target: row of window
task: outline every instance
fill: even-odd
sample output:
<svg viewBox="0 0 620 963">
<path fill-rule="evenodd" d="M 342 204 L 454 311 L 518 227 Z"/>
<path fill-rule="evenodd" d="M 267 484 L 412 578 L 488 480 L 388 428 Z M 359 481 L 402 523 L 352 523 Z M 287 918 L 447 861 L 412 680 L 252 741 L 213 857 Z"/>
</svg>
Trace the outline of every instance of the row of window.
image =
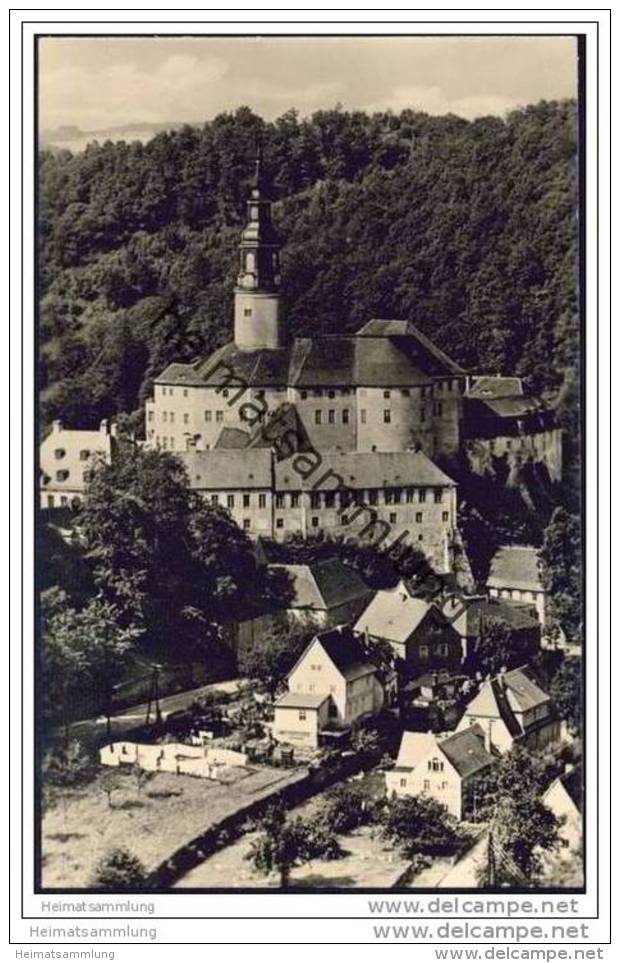
<svg viewBox="0 0 620 963">
<path fill-rule="evenodd" d="M 59 470 L 55 472 L 56 482 L 64 482 L 68 480 L 70 476 L 69 470 Z M 81 473 L 83 482 L 88 482 L 92 476 L 92 472 L 90 470 L 86 470 Z"/>
<path fill-rule="evenodd" d="M 325 412 L 321 409 L 316 409 L 314 415 L 314 421 L 316 425 L 328 424 L 333 425 L 337 423 L 337 410 L 329 409 Z M 203 411 L 205 423 L 224 423 L 224 410 L 213 411 L 208 409 Z M 240 421 L 249 420 L 255 421 L 257 416 L 255 412 L 247 412 L 242 409 L 238 412 Z M 346 408 L 340 411 L 340 422 L 345 425 L 350 424 L 350 409 Z M 175 412 L 162 411 L 162 419 L 164 423 L 175 423 Z M 391 409 L 383 409 L 383 424 L 392 424 L 392 414 Z M 368 423 L 368 413 L 367 409 L 360 409 L 360 421 L 363 425 Z M 435 403 L 433 407 L 433 414 L 439 416 L 443 414 L 443 407 L 441 403 Z M 422 407 L 419 413 L 420 422 L 426 422 L 426 408 Z M 148 421 L 153 422 L 155 415 L 151 409 L 148 413 Z M 189 424 L 189 414 L 183 413 L 183 424 Z"/>
<path fill-rule="evenodd" d="M 378 505 L 378 490 L 369 490 L 366 494 L 364 490 L 357 492 L 310 492 L 310 507 L 314 509 L 333 508 L 337 507 L 344 508 L 356 505 Z M 301 493 L 296 491 L 291 493 L 276 493 L 274 497 L 274 505 L 276 509 L 299 508 L 301 503 Z M 407 503 L 413 502 L 414 489 L 385 489 L 384 494 L 384 504 L 398 504 L 403 502 L 403 494 Z M 252 493 L 245 493 L 240 496 L 242 507 L 252 507 Z M 236 504 L 236 496 L 229 493 L 226 497 L 226 507 L 234 508 Z M 434 503 L 441 503 L 443 494 L 441 489 L 433 489 Z M 266 508 L 266 494 L 258 493 L 258 508 Z M 420 503 L 426 502 L 426 490 L 420 488 L 418 498 Z M 218 504 L 220 495 L 215 494 L 210 497 L 213 504 Z M 416 512 L 416 522 L 423 522 L 423 512 Z M 444 517 L 447 521 L 447 511 Z M 368 499 L 364 497 L 367 493 Z"/>
<path fill-rule="evenodd" d="M 400 788 L 407 788 L 407 777 L 400 778 Z M 430 780 L 423 780 L 423 789 L 428 791 L 431 787 Z M 440 783 L 439 789 L 444 790 L 448 788 L 448 782 L 444 780 Z"/>
<path fill-rule="evenodd" d="M 62 460 L 66 455 L 66 450 L 61 448 L 55 449 L 54 455 L 56 460 Z M 83 449 L 79 453 L 79 459 L 82 461 L 86 461 L 90 458 L 91 454 L 90 450 Z"/>
</svg>

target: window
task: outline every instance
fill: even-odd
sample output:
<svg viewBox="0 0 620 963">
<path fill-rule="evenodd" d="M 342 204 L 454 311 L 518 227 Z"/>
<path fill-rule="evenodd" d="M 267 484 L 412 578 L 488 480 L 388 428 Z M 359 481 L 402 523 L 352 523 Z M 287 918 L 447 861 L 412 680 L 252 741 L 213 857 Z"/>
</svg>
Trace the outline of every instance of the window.
<svg viewBox="0 0 620 963">
<path fill-rule="evenodd" d="M 510 439 L 509 438 L 506 442 L 506 449 L 509 450 L 512 448 L 512 443 Z"/>
<path fill-rule="evenodd" d="M 328 392 L 328 396 L 331 400 L 332 399 L 335 397 L 335 391 L 333 390 L 329 390 Z"/>
<path fill-rule="evenodd" d="M 424 790 L 430 790 L 430 781 L 428 780 L 424 780 L 423 786 L 424 788 Z"/>
<path fill-rule="evenodd" d="M 170 437 L 170 449 L 173 450 L 174 450 L 175 446 L 175 441 L 174 437 Z"/>
<path fill-rule="evenodd" d="M 437 650 L 440 657 L 447 657 L 449 653 L 449 646 L 445 643 L 440 643 Z"/>
<path fill-rule="evenodd" d="M 391 512 L 389 516 L 389 520 L 391 524 L 395 524 L 397 521 L 397 513 L 395 512 Z"/>
<path fill-rule="evenodd" d="M 391 412 L 389 409 L 385 409 L 383 415 L 383 420 L 385 424 L 387 424 L 391 423 Z"/>
<path fill-rule="evenodd" d="M 162 395 L 166 396 L 167 391 L 166 387 L 162 387 Z"/>
<path fill-rule="evenodd" d="M 401 393 L 403 397 L 410 397 L 410 389 L 406 388 L 405 388 L 401 390 Z"/>
<path fill-rule="evenodd" d="M 443 772 L 444 768 L 444 763 L 438 759 L 434 757 L 431 761 L 429 759 L 428 768 L 434 772 Z"/>
<path fill-rule="evenodd" d="M 320 508 L 320 493 L 312 492 L 310 495 L 310 506 L 312 509 L 316 509 Z"/>
<path fill-rule="evenodd" d="M 362 424 L 366 424 L 367 422 L 367 413 L 365 409 L 361 409 L 360 414 L 360 420 Z"/>
<path fill-rule="evenodd" d="M 405 493 L 406 495 L 406 502 L 408 503 L 412 503 L 414 499 L 414 489 L 412 488 L 407 488 Z"/>
<path fill-rule="evenodd" d="M 211 422 L 212 420 L 212 412 L 208 410 L 205 410 L 204 414 L 205 422 Z"/>
<path fill-rule="evenodd" d="M 335 410 L 331 409 L 329 410 L 328 411 L 328 423 L 330 424 L 334 424 L 335 422 Z"/>
<path fill-rule="evenodd" d="M 424 534 L 419 534 L 418 537 L 418 541 L 423 541 L 424 536 L 422 535 Z"/>
<path fill-rule="evenodd" d="M 56 480 L 60 482 L 66 481 L 69 476 L 69 470 L 60 470 L 56 472 Z"/>
<path fill-rule="evenodd" d="M 243 529 L 248 531 L 251 527 L 251 520 L 247 518 L 243 518 Z"/>
<path fill-rule="evenodd" d="M 260 493 L 258 497 L 258 507 L 261 508 L 265 508 L 266 506 L 266 496 L 264 493 Z"/>
<path fill-rule="evenodd" d="M 314 389 L 313 393 L 315 397 L 322 397 L 323 393 L 321 389 L 319 388 L 315 388 L 317 389 Z"/>
<path fill-rule="evenodd" d="M 319 426 L 322 422 L 322 418 L 321 416 L 322 414 L 320 410 L 316 410 L 315 413 L 315 424 Z"/>
<path fill-rule="evenodd" d="M 281 529 L 284 527 L 284 523 L 282 518 L 278 518 L 276 521 L 276 528 Z"/>
<path fill-rule="evenodd" d="M 326 492 L 324 496 L 324 504 L 326 508 L 333 508 L 335 503 L 335 496 L 333 492 Z"/>
<path fill-rule="evenodd" d="M 394 499 L 394 491 L 391 489 L 386 489 L 384 495 L 384 500 L 385 504 L 392 504 Z"/>
<path fill-rule="evenodd" d="M 343 409 L 342 412 L 342 423 L 345 424 L 349 424 L 349 410 L 347 409 Z"/>
<path fill-rule="evenodd" d="M 420 660 L 427 660 L 428 658 L 429 651 L 428 650 L 428 646 L 426 645 L 421 645 L 419 649 L 419 654 Z"/>
<path fill-rule="evenodd" d="M 449 513 L 445 511 L 443 512 L 442 513 L 442 521 L 445 523 L 449 521 Z"/>
<path fill-rule="evenodd" d="M 234 495 L 230 494 L 228 495 L 227 496 L 227 507 L 230 508 L 234 508 L 235 500 Z"/>
<path fill-rule="evenodd" d="M 319 518 L 316 516 L 312 516 L 311 521 L 312 528 L 313 527 L 318 527 L 319 523 Z"/>
<path fill-rule="evenodd" d="M 420 412 L 420 422 L 425 422 L 426 418 L 426 411 L 425 407 L 421 407 Z"/>
<path fill-rule="evenodd" d="M 443 410 L 443 406 L 441 402 L 437 402 L 434 406 L 434 414 L 438 416 L 442 416 Z"/>
<path fill-rule="evenodd" d="M 248 494 L 243 494 L 242 499 L 242 503 L 244 508 L 250 507 L 250 495 Z"/>
<path fill-rule="evenodd" d="M 211 496 L 211 504 L 214 505 L 218 505 L 219 503 L 219 496 L 216 494 L 212 495 Z"/>
<path fill-rule="evenodd" d="M 166 436 L 162 437 L 162 446 L 164 450 L 167 450 L 168 444 L 168 440 Z"/>
<path fill-rule="evenodd" d="M 226 388 L 222 390 L 222 394 L 223 398 L 228 398 L 229 394 L 228 388 L 227 390 Z"/>
<path fill-rule="evenodd" d="M 406 777 L 400 779 L 400 787 L 402 788 L 406 788 L 407 784 L 407 781 Z"/>
<path fill-rule="evenodd" d="M 401 503 L 402 499 L 402 490 L 398 488 L 394 488 L 394 502 L 398 504 Z"/>
<path fill-rule="evenodd" d="M 442 489 L 438 488 L 437 488 L 435 489 L 434 490 L 434 503 L 441 503 L 443 494 Z"/>
<path fill-rule="evenodd" d="M 300 721 L 302 721 L 306 720 L 306 711 L 304 710 L 299 710 L 298 716 Z"/>
<path fill-rule="evenodd" d="M 81 461 L 88 461 L 88 460 L 91 454 L 89 450 L 81 450 L 79 456 Z"/>
<path fill-rule="evenodd" d="M 275 497 L 275 507 L 280 509 L 285 507 L 284 506 L 285 502 L 284 501 L 284 494 L 280 493 L 278 493 Z"/>
<path fill-rule="evenodd" d="M 247 317 L 251 317 L 252 315 L 252 309 L 248 307 L 244 308 L 244 316 Z"/>
<path fill-rule="evenodd" d="M 148 421 L 151 422 L 154 420 L 154 412 L 151 410 L 149 410 L 148 415 Z"/>
<path fill-rule="evenodd" d="M 169 388 L 169 395 L 172 396 L 173 396 L 173 388 Z"/>
<path fill-rule="evenodd" d="M 308 395 L 308 393 L 306 390 L 302 390 L 301 392 L 300 390 L 300 398 L 303 400 L 307 399 Z"/>
<path fill-rule="evenodd" d="M 349 524 L 349 519 L 347 515 L 342 515 L 341 518 L 341 523 L 344 527 L 345 526 Z"/>
<path fill-rule="evenodd" d="M 378 494 L 377 490 L 370 490 L 368 494 L 368 501 L 370 505 L 377 505 L 378 501 Z"/>
<path fill-rule="evenodd" d="M 264 389 L 260 389 L 255 392 L 255 398 L 260 400 L 264 399 L 265 393 Z"/>
<path fill-rule="evenodd" d="M 85 470 L 82 474 L 83 482 L 88 483 L 92 480 L 93 474 L 94 473 L 90 470 Z"/>
<path fill-rule="evenodd" d="M 216 422 L 221 423 L 223 420 L 223 411 L 216 411 Z"/>
<path fill-rule="evenodd" d="M 188 389 L 183 389 L 183 396 L 186 397 L 188 396 Z"/>
<path fill-rule="evenodd" d="M 165 411 L 164 410 L 162 417 L 164 422 L 167 422 L 168 417 L 168 413 Z"/>
<path fill-rule="evenodd" d="M 60 501 L 60 505 L 65 508 L 68 504 L 68 498 L 65 496 L 61 496 Z"/>
<path fill-rule="evenodd" d="M 183 416 L 183 420 L 186 425 L 189 423 L 189 414 L 187 413 L 186 412 Z"/>
<path fill-rule="evenodd" d="M 290 497 L 291 503 L 291 508 L 298 508 L 300 503 L 300 494 L 298 493 L 292 493 Z"/>
<path fill-rule="evenodd" d="M 170 423 L 174 423 L 174 412 L 170 412 Z"/>
<path fill-rule="evenodd" d="M 389 399 L 391 396 L 391 391 L 389 390 L 384 390 L 383 395 L 384 399 Z"/>
<path fill-rule="evenodd" d="M 53 508 L 54 506 L 54 496 L 52 495 L 48 495 L 47 498 L 47 507 L 49 508 Z"/>
<path fill-rule="evenodd" d="M 420 488 L 419 493 L 419 502 L 423 504 L 426 500 L 426 489 L 424 488 Z"/>
</svg>

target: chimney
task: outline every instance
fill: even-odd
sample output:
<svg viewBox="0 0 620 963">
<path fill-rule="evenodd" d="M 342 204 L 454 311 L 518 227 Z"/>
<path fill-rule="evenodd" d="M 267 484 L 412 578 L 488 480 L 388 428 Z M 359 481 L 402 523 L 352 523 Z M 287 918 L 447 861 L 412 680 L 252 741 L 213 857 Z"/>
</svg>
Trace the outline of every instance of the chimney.
<svg viewBox="0 0 620 963">
<path fill-rule="evenodd" d="M 564 766 L 564 775 L 568 775 L 569 774 L 574 770 L 574 766 L 573 763 L 567 762 Z"/>
<path fill-rule="evenodd" d="M 108 435 L 109 431 L 109 425 L 107 419 L 102 419 L 100 423 L 99 429 L 100 433 L 104 435 Z"/>
<path fill-rule="evenodd" d="M 117 424 L 116 422 L 112 422 L 110 426 L 110 434 L 113 438 L 117 438 L 117 430 L 118 432 Z"/>
<path fill-rule="evenodd" d="M 55 420 L 52 424 L 52 429 L 53 433 L 58 433 L 62 432 L 63 428 L 62 421 L 60 420 Z"/>
<path fill-rule="evenodd" d="M 484 746 L 487 753 L 491 754 L 492 748 L 492 732 L 493 720 L 489 720 L 487 725 L 484 731 Z"/>
</svg>

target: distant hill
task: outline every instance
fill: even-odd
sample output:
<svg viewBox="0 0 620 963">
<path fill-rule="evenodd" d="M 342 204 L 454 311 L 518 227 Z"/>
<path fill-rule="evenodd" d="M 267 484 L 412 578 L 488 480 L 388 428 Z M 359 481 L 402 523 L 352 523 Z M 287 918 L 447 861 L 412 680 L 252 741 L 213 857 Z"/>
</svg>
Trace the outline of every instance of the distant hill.
<svg viewBox="0 0 620 963">
<path fill-rule="evenodd" d="M 267 124 L 245 107 L 200 126 L 157 133 L 144 143 L 102 140 L 75 155 L 43 149 L 40 158 L 41 413 L 45 425 L 56 417 L 80 428 L 121 412 L 133 413 L 137 424 L 154 376 L 172 360 L 189 361 L 230 340 L 237 245 L 257 137 L 261 136 L 276 203 L 273 214 L 285 243 L 282 259 L 283 291 L 289 328 L 295 334 L 354 331 L 371 317 L 409 318 L 465 368 L 522 375 L 528 388 L 553 395 L 576 366 L 579 342 L 577 268 L 576 104 L 568 101 L 532 105 L 507 115 L 469 121 L 453 116 L 434 117 L 409 110 L 396 114 L 324 110 L 303 121 L 292 111 Z M 67 142 L 77 143 L 84 133 L 70 128 Z"/>
<path fill-rule="evenodd" d="M 138 122 L 89 131 L 84 130 L 74 125 L 64 125 L 54 128 L 41 130 L 39 134 L 39 149 L 81 151 L 95 141 L 101 143 L 107 140 L 114 141 L 124 140 L 145 142 L 160 132 L 179 129 L 184 124 L 177 122 L 153 123 Z"/>
</svg>

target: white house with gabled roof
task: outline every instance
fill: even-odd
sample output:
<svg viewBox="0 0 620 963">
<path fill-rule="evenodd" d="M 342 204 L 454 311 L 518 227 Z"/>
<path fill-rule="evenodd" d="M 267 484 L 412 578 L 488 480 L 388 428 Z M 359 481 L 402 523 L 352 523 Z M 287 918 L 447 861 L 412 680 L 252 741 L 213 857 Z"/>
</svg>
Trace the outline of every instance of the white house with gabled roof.
<svg viewBox="0 0 620 963">
<path fill-rule="evenodd" d="M 315 748 L 319 745 L 321 732 L 328 721 L 343 726 L 353 726 L 360 721 L 377 713 L 382 707 L 384 700 L 383 688 L 377 676 L 377 667 L 368 661 L 358 641 L 347 626 L 341 626 L 317 634 L 289 674 L 287 679 L 288 691 L 275 702 L 273 735 L 279 741 Z"/>
</svg>

